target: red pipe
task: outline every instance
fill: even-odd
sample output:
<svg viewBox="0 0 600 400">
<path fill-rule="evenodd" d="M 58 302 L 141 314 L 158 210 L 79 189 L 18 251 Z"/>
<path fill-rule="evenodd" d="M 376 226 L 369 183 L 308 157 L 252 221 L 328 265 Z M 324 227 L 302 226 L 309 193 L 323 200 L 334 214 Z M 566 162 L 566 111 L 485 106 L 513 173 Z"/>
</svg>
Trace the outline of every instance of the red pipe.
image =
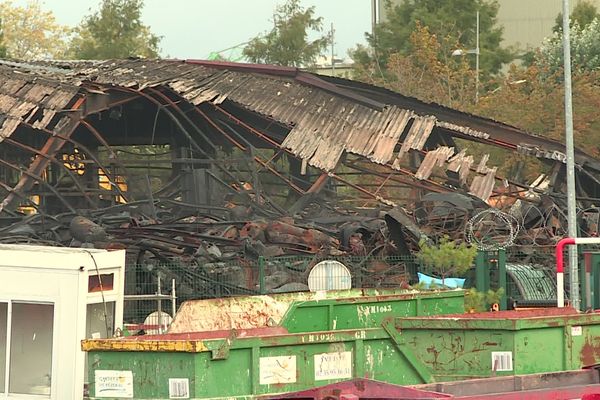
<svg viewBox="0 0 600 400">
<path fill-rule="evenodd" d="M 572 245 L 576 244 L 576 242 L 574 238 L 564 238 L 559 241 L 556 246 L 556 255 L 557 273 L 563 273 L 564 271 L 564 264 L 563 253 L 564 247 L 568 245 Z"/>
</svg>

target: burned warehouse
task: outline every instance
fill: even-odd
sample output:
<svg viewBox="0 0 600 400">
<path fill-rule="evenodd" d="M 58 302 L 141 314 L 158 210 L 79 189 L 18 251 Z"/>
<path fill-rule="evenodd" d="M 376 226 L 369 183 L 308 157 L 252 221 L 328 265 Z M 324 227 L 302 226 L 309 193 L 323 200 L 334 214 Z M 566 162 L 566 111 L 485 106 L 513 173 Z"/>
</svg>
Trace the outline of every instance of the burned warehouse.
<svg viewBox="0 0 600 400">
<path fill-rule="evenodd" d="M 417 250 L 419 241 L 448 236 L 456 240 L 475 242 L 483 250 L 491 239 L 497 245 L 522 249 L 553 245 L 566 233 L 565 158 L 563 145 L 498 122 L 406 97 L 385 89 L 345 79 L 317 75 L 293 68 L 219 62 L 133 59 L 89 62 L 0 63 L 0 242 L 127 249 L 128 261 L 133 264 L 187 263 L 213 270 L 229 260 L 250 264 L 261 257 L 295 256 L 332 257 L 408 255 Z M 579 149 L 576 156 L 580 222 L 586 236 L 597 235 L 598 214 L 594 206 L 600 194 L 600 163 Z M 534 182 L 526 182 L 517 172 L 504 177 L 490 160 L 489 150 L 540 160 L 547 172 Z M 387 274 L 384 281 L 399 285 L 414 278 L 405 266 L 372 264 L 357 266 L 372 274 Z M 306 270 L 292 269 L 280 280 L 275 272 L 267 277 L 273 288 L 305 281 Z M 230 276 L 235 285 L 253 288 L 252 277 L 240 278 L 235 270 Z"/>
</svg>

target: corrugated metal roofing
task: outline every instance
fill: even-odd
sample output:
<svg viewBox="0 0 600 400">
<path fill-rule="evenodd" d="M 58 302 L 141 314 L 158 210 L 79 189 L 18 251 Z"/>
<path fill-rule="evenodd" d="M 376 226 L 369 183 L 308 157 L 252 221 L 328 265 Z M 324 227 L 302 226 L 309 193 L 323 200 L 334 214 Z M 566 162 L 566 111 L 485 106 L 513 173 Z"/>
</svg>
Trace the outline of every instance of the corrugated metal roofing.
<svg viewBox="0 0 600 400">
<path fill-rule="evenodd" d="M 162 85 L 167 86 L 194 105 L 206 102 L 220 103 L 227 99 L 291 127 L 282 145 L 310 165 L 326 171 L 331 171 L 336 167 L 343 153 L 348 152 L 366 157 L 374 162 L 382 164 L 393 163 L 397 169 L 404 154 L 412 149 L 421 150 L 435 126 L 442 126 L 447 129 L 462 128 L 461 132 L 484 138 L 484 133 L 437 120 L 434 116 L 418 116 L 412 111 L 389 105 L 380 110 L 355 102 L 346 97 L 300 83 L 289 77 L 217 69 L 202 65 L 179 62 L 150 60 L 126 60 L 122 61 L 108 61 L 87 66 L 76 71 L 76 75 L 82 78 L 88 77 L 96 83 L 140 89 Z"/>
<path fill-rule="evenodd" d="M 338 87 L 315 76 L 290 68 L 279 68 L 263 66 L 219 65 L 213 63 L 160 60 L 128 59 L 129 60 L 36 62 L 27 64 L 0 62 L 0 72 L 3 78 L 0 87 L 0 137 L 8 137 L 22 120 L 44 129 L 55 120 L 55 115 L 68 104 L 82 87 L 122 87 L 140 90 L 150 87 L 167 87 L 194 105 L 210 102 L 218 104 L 226 100 L 232 101 L 248 110 L 266 116 L 291 128 L 281 145 L 308 164 L 328 172 L 336 168 L 345 151 L 362 156 L 376 163 L 389 165 L 401 170 L 404 156 L 412 150 L 422 151 L 434 130 L 449 131 L 484 140 L 489 138 L 489 134 L 460 123 L 440 120 L 431 115 L 418 115 L 413 111 L 365 97 L 360 92 Z M 415 176 L 419 179 L 428 179 L 434 166 L 444 162 L 447 169 L 458 173 L 461 181 L 466 184 L 474 159 L 463 151 L 457 154 L 441 148 L 427 155 Z M 496 170 L 487 167 L 485 158 L 478 166 L 476 175 L 470 185 L 472 193 L 484 199 L 489 197 L 494 187 Z M 557 151 L 550 152 L 526 145 L 518 145 L 519 151 L 561 161 L 565 155 Z"/>
<path fill-rule="evenodd" d="M 471 166 L 474 162 L 473 155 L 466 155 L 466 150 L 462 149 L 461 152 L 455 155 L 448 160 L 449 164 L 448 166 L 448 170 L 459 174 L 459 179 L 461 183 L 465 183 L 469 174 Z"/>
<path fill-rule="evenodd" d="M 478 138 L 488 139 L 491 136 L 487 133 L 476 130 L 469 127 L 462 126 L 442 121 L 437 121 L 436 126 L 457 132 L 460 132 L 466 135 Z"/>
<path fill-rule="evenodd" d="M 0 141 L 12 134 L 21 122 L 30 124 L 37 128 L 47 128 L 54 119 L 56 115 L 68 105 L 79 91 L 79 87 L 65 84 L 55 80 L 46 79 L 37 75 L 19 72 L 15 72 L 10 66 L 0 64 Z"/>
<path fill-rule="evenodd" d="M 445 146 L 441 146 L 436 149 L 428 152 L 423 160 L 420 165 L 415 175 L 416 178 L 421 180 L 428 179 L 431 175 L 435 166 L 441 167 L 445 165 L 448 166 L 447 161 L 454 153 L 454 148 Z"/>
<path fill-rule="evenodd" d="M 566 164 L 566 154 L 562 152 L 558 151 L 549 151 L 532 145 L 518 144 L 517 147 L 517 151 L 522 154 L 531 155 L 538 158 L 544 158 L 559 161 Z"/>
<path fill-rule="evenodd" d="M 497 168 L 495 167 L 488 171 L 485 175 L 475 175 L 470 186 L 470 193 L 480 198 L 486 202 L 492 194 L 495 183 L 495 176 Z"/>
</svg>

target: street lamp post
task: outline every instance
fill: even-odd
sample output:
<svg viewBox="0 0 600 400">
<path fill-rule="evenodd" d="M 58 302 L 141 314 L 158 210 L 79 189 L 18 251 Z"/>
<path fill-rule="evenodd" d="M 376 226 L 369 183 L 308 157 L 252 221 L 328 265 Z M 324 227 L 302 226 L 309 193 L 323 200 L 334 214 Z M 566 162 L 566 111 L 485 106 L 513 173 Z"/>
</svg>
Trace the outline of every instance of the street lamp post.
<svg viewBox="0 0 600 400">
<path fill-rule="evenodd" d="M 569 0 L 563 0 L 563 42 L 564 74 L 565 96 L 565 125 L 566 159 L 567 197 L 568 227 L 568 236 L 574 238 L 578 236 L 577 232 L 575 170 L 574 165 L 573 111 L 572 106 L 571 58 L 570 45 Z M 578 272 L 578 261 L 576 245 L 569 247 L 570 275 L 570 294 L 572 306 L 578 310 L 580 307 L 579 285 Z"/>
<path fill-rule="evenodd" d="M 476 13 L 476 45 L 475 49 L 464 50 L 462 49 L 457 49 L 452 52 L 452 56 L 461 56 L 465 54 L 475 54 L 476 58 L 476 65 L 475 69 L 476 71 L 475 94 L 475 103 L 478 103 L 479 93 L 479 68 L 480 46 L 479 40 L 480 36 L 480 14 L 478 10 Z"/>
<path fill-rule="evenodd" d="M 475 50 L 476 60 L 476 82 L 475 101 L 476 105 L 478 103 L 479 85 L 479 66 L 480 46 L 479 42 L 480 30 L 480 14 L 478 10 L 476 13 L 476 46 Z"/>
</svg>

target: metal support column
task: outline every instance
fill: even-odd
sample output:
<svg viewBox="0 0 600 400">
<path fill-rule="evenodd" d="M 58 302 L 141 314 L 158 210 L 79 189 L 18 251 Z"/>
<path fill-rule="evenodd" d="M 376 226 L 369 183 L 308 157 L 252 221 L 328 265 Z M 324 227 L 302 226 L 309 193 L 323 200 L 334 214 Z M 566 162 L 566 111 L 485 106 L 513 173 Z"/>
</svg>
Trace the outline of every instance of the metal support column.
<svg viewBox="0 0 600 400">
<path fill-rule="evenodd" d="M 576 190 L 575 179 L 574 156 L 573 120 L 572 97 L 571 66 L 570 43 L 570 13 L 568 0 L 563 0 L 563 42 L 564 64 L 565 104 L 565 123 L 566 157 L 567 197 L 568 225 L 568 233 L 569 237 L 574 238 L 578 236 L 577 228 L 576 207 Z M 580 309 L 579 279 L 578 268 L 577 249 L 576 244 L 569 247 L 570 289 L 570 298 L 572 306 L 577 309 Z"/>
</svg>

